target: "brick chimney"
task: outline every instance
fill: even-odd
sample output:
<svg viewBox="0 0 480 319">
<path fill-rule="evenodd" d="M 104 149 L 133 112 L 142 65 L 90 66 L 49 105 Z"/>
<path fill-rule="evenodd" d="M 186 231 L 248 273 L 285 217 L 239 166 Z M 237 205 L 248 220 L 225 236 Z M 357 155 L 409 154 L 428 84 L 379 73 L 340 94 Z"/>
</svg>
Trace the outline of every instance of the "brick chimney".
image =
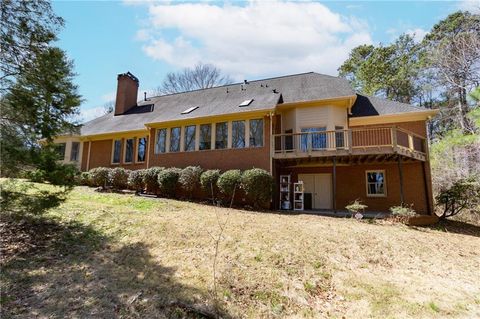
<svg viewBox="0 0 480 319">
<path fill-rule="evenodd" d="M 117 91 L 115 105 L 114 115 L 119 115 L 123 114 L 133 107 L 137 105 L 137 97 L 139 84 L 139 80 L 132 73 L 128 72 L 127 73 L 119 74 L 117 78 Z"/>
</svg>

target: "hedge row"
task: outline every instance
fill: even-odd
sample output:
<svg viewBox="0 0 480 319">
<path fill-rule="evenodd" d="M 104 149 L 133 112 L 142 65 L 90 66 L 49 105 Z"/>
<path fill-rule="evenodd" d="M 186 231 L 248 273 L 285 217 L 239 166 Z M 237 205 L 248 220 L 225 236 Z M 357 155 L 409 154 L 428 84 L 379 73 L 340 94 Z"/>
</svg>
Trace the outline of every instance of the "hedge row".
<svg viewBox="0 0 480 319">
<path fill-rule="evenodd" d="M 273 180 L 271 176 L 267 171 L 255 168 L 242 172 L 238 170 L 229 170 L 222 173 L 220 170 L 204 170 L 198 166 L 190 166 L 183 169 L 175 168 L 154 167 L 147 169 L 130 171 L 119 167 L 114 169 L 102 167 L 92 169 L 88 172 L 81 173 L 80 180 L 81 185 L 93 186 L 105 188 L 110 187 L 119 190 L 128 188 L 138 193 L 143 192 L 173 198 L 185 197 L 190 198 L 199 193 L 198 188 L 202 189 L 202 196 L 215 200 L 221 197 L 231 205 L 234 200 L 247 200 L 257 207 L 268 208 L 272 194 Z"/>
</svg>

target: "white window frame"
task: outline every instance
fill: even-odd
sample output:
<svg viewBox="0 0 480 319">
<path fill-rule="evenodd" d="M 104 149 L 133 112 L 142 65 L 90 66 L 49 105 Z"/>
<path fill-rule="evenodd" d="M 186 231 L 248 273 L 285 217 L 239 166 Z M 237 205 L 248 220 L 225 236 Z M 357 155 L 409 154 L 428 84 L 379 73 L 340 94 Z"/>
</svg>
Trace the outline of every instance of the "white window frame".
<svg viewBox="0 0 480 319">
<path fill-rule="evenodd" d="M 122 139 L 113 139 L 112 144 L 111 164 L 112 165 L 120 165 L 122 160 Z M 117 141 L 120 141 L 120 155 L 119 162 L 114 162 L 115 143 Z"/>
<path fill-rule="evenodd" d="M 382 169 L 375 169 L 373 170 L 366 170 L 365 173 L 366 197 L 387 197 L 387 184 L 386 171 Z M 368 173 L 382 173 L 384 180 L 383 178 L 384 193 L 382 194 L 369 194 L 369 190 Z"/>
</svg>

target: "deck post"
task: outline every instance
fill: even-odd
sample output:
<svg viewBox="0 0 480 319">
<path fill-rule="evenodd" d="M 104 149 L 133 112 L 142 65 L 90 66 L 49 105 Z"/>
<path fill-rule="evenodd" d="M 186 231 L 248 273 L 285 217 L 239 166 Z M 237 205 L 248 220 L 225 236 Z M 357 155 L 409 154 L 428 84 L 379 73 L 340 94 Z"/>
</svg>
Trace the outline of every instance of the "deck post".
<svg viewBox="0 0 480 319">
<path fill-rule="evenodd" d="M 336 156 L 334 156 L 333 159 L 333 172 L 332 176 L 333 182 L 332 180 L 333 188 L 333 209 L 335 213 L 337 212 L 336 207 Z"/>
<path fill-rule="evenodd" d="M 400 204 L 403 205 L 404 201 L 404 197 L 403 180 L 403 171 L 402 164 L 401 155 L 397 155 L 398 163 L 399 174 L 400 188 Z"/>
</svg>

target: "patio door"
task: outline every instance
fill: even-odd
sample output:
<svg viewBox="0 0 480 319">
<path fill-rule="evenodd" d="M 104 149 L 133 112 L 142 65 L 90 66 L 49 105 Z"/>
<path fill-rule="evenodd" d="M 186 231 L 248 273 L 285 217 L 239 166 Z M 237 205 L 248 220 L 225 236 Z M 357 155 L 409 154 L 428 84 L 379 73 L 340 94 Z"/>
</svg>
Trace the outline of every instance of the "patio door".
<svg viewBox="0 0 480 319">
<path fill-rule="evenodd" d="M 304 193 L 310 193 L 312 200 L 312 209 L 332 209 L 332 181 L 331 174 L 298 174 L 298 180 L 304 182 Z"/>
</svg>

